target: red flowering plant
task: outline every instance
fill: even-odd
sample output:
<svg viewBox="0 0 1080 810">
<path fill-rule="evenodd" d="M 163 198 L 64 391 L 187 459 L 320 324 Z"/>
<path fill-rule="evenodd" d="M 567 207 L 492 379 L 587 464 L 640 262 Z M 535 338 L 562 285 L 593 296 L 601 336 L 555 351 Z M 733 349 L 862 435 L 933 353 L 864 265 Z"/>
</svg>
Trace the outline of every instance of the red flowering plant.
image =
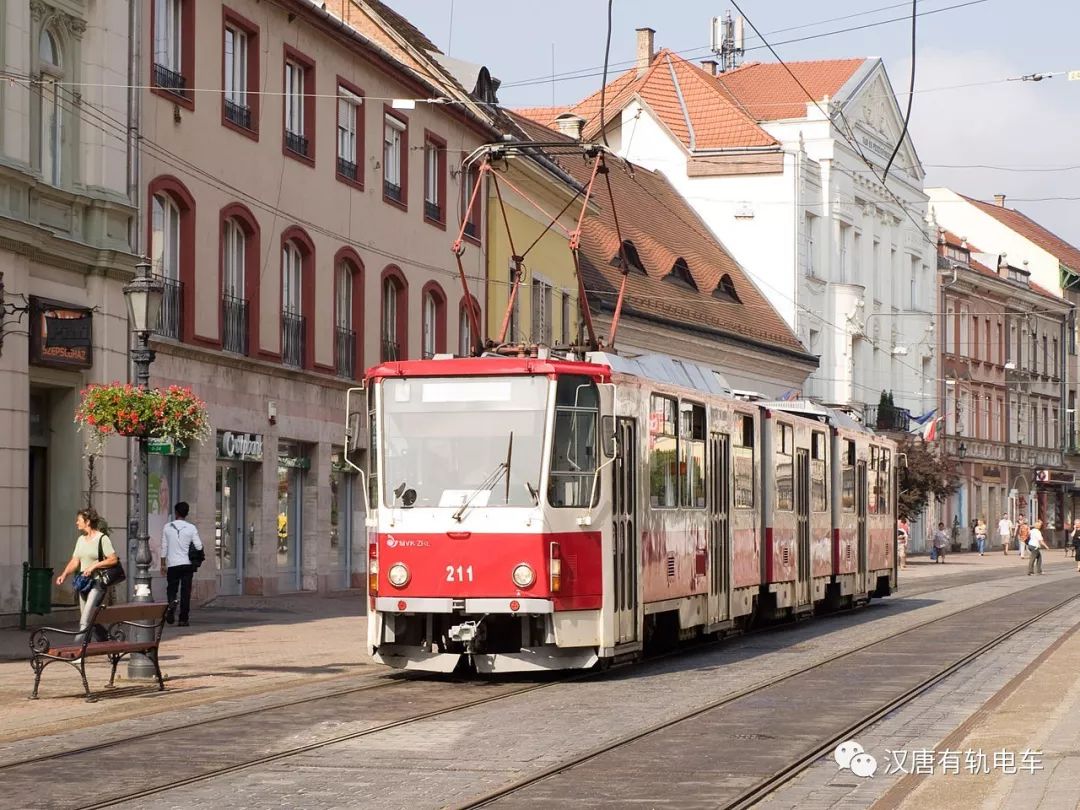
<svg viewBox="0 0 1080 810">
<path fill-rule="evenodd" d="M 130 384 L 115 382 L 105 385 L 93 384 L 83 390 L 74 420 L 87 432 L 90 443 L 99 447 L 112 435 L 170 440 L 181 446 L 206 438 L 210 432 L 210 425 L 205 403 L 188 388 L 173 386 L 163 389 L 142 390 Z"/>
</svg>

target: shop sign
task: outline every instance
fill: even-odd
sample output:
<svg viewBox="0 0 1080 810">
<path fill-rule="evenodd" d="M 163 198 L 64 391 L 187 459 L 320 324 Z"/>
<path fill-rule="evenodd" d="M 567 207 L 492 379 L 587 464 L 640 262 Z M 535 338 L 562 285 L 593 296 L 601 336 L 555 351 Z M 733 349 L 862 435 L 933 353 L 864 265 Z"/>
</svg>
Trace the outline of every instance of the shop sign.
<svg viewBox="0 0 1080 810">
<path fill-rule="evenodd" d="M 1061 484 L 1072 484 L 1074 481 L 1074 474 L 1070 471 L 1046 470 L 1036 470 L 1035 474 L 1035 478 L 1038 483 Z"/>
<path fill-rule="evenodd" d="M 998 466 L 985 465 L 983 467 L 982 476 L 984 480 L 991 481 L 1001 481 L 1001 472 Z"/>
<path fill-rule="evenodd" d="M 37 297 L 30 296 L 30 321 L 29 362 L 34 365 L 68 369 L 87 369 L 92 367 L 92 309 Z"/>
<path fill-rule="evenodd" d="M 263 444 L 263 435 L 254 433 L 236 433 L 229 431 L 217 431 L 217 458 L 224 460 L 262 462 Z"/>
<path fill-rule="evenodd" d="M 188 456 L 188 448 L 182 445 L 178 446 L 168 439 L 150 439 L 148 442 L 148 452 L 155 455 L 186 457 Z"/>
<path fill-rule="evenodd" d="M 279 455 L 278 460 L 278 467 L 285 468 L 306 470 L 310 470 L 310 459 L 303 457 L 295 457 Z"/>
</svg>

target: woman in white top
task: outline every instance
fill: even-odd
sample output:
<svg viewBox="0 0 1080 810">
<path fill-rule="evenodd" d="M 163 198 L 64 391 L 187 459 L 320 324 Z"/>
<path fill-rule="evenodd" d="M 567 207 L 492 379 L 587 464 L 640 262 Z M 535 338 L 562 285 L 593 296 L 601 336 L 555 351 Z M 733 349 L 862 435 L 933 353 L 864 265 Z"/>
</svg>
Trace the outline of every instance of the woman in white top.
<svg viewBox="0 0 1080 810">
<path fill-rule="evenodd" d="M 56 584 L 61 586 L 69 574 L 77 572 L 90 576 L 95 570 L 110 567 L 117 564 L 118 557 L 109 537 L 100 531 L 101 519 L 97 512 L 90 507 L 77 512 L 75 524 L 81 535 L 77 539 L 71 560 L 56 579 Z M 92 587 L 86 594 L 79 594 L 81 609 L 79 631 L 83 633 L 88 630 L 90 618 L 105 596 L 106 588 L 96 577 Z M 76 636 L 76 643 L 82 643 L 83 636 Z M 99 542 L 103 559 L 98 560 Z"/>
</svg>

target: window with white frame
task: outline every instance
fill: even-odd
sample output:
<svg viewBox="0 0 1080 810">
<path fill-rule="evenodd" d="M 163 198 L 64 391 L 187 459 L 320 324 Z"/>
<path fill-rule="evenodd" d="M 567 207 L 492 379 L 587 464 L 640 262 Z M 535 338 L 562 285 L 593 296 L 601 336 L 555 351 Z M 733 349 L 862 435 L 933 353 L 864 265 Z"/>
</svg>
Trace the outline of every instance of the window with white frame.
<svg viewBox="0 0 1080 810">
<path fill-rule="evenodd" d="M 552 320 L 553 290 L 552 285 L 534 275 L 531 284 L 531 305 L 532 339 L 536 342 L 550 346 L 552 338 Z"/>
<path fill-rule="evenodd" d="M 225 223 L 222 248 L 223 268 L 223 295 L 229 298 L 238 299 L 244 299 L 244 277 L 246 253 L 246 234 L 236 219 L 230 217 Z"/>
<path fill-rule="evenodd" d="M 423 358 L 428 359 L 434 356 L 437 350 L 437 337 L 439 302 L 434 292 L 428 292 L 424 295 L 423 308 L 422 341 Z"/>
<path fill-rule="evenodd" d="M 381 360 L 386 361 L 393 361 L 402 359 L 398 339 L 398 323 L 399 301 L 401 290 L 397 281 L 392 276 L 388 276 L 383 280 L 382 291 L 382 345 Z"/>
<path fill-rule="evenodd" d="M 40 104 L 40 134 L 41 174 L 44 181 L 58 187 L 62 180 L 63 108 L 60 89 L 63 78 L 63 62 L 60 49 L 54 36 L 48 29 L 42 31 L 39 43 L 39 58 L 41 69 Z"/>
<path fill-rule="evenodd" d="M 424 156 L 425 179 L 424 188 L 424 215 L 426 219 L 440 223 L 445 220 L 445 208 L 444 193 L 446 156 L 445 143 L 430 136 L 425 139 Z"/>
<path fill-rule="evenodd" d="M 155 64 L 175 74 L 182 74 L 181 53 L 182 13 L 182 0 L 154 0 L 154 49 L 153 58 Z"/>
<path fill-rule="evenodd" d="M 338 329 L 347 330 L 352 330 L 353 286 L 353 268 L 347 261 L 341 261 L 337 270 L 337 291 L 335 307 L 335 322 Z"/>
<path fill-rule="evenodd" d="M 301 282 L 303 257 L 299 247 L 294 241 L 287 241 L 283 247 L 282 260 L 282 311 L 288 315 L 299 316 L 301 312 Z"/>
<path fill-rule="evenodd" d="M 458 345 L 458 354 L 461 356 L 471 356 L 473 349 L 473 337 L 470 317 L 467 307 L 471 306 L 468 301 L 461 305 L 459 316 Z"/>
<path fill-rule="evenodd" d="M 171 198 L 164 194 L 154 194 L 152 205 L 152 222 L 151 255 L 154 273 L 167 280 L 175 281 L 179 280 L 180 248 L 180 210 Z"/>
<path fill-rule="evenodd" d="M 399 201 L 402 199 L 402 159 L 404 136 L 406 125 L 396 117 L 386 114 L 384 124 L 384 190 L 387 196 Z"/>
<path fill-rule="evenodd" d="M 362 118 L 361 113 L 362 99 L 348 89 L 339 85 L 337 104 L 337 128 L 338 174 L 354 181 L 358 180 L 358 169 L 359 159 L 358 148 L 359 140 L 358 136 Z"/>
<path fill-rule="evenodd" d="M 247 68 L 248 50 L 248 36 L 245 32 L 233 26 L 226 26 L 224 40 L 224 90 L 226 100 L 239 107 L 248 108 Z"/>
<path fill-rule="evenodd" d="M 284 67 L 285 125 L 287 133 L 302 139 L 305 132 L 304 107 L 304 93 L 305 71 L 304 66 L 292 61 L 287 60 Z"/>
</svg>

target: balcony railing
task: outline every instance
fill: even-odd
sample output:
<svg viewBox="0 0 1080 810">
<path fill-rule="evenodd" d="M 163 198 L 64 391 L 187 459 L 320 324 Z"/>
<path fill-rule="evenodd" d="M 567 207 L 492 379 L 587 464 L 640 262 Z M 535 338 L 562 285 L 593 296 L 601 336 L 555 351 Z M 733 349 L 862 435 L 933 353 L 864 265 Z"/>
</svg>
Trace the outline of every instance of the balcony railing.
<svg viewBox="0 0 1080 810">
<path fill-rule="evenodd" d="M 305 318 L 292 312 L 282 312 L 282 362 L 287 365 L 295 367 L 302 367 L 305 351 Z"/>
<path fill-rule="evenodd" d="M 335 368 L 338 375 L 347 379 L 352 379 L 355 375 L 355 359 L 356 337 L 355 331 L 339 326 L 335 330 Z"/>
<path fill-rule="evenodd" d="M 183 318 L 183 283 L 177 279 L 161 276 L 156 276 L 164 285 L 158 324 L 155 332 L 161 336 L 180 340 Z"/>
<path fill-rule="evenodd" d="M 865 405 L 864 410 L 864 424 L 873 429 L 883 431 L 889 431 L 906 432 L 910 430 L 911 417 L 908 409 L 895 407 L 889 408 L 883 408 L 879 405 Z"/>
<path fill-rule="evenodd" d="M 186 85 L 186 80 L 183 75 L 154 62 L 153 69 L 154 83 L 158 86 L 171 92 L 183 98 L 187 98 Z"/>
<path fill-rule="evenodd" d="M 225 99 L 224 104 L 225 117 L 230 122 L 248 130 L 252 130 L 251 109 L 247 106 Z"/>
<path fill-rule="evenodd" d="M 244 355 L 248 355 L 248 300 L 226 295 L 222 299 L 222 321 L 223 325 L 222 342 L 224 351 Z"/>
<path fill-rule="evenodd" d="M 309 157 L 308 149 L 309 145 L 308 139 L 302 135 L 286 129 L 284 134 L 285 138 L 285 145 L 288 150 L 303 157 Z"/>
<path fill-rule="evenodd" d="M 358 169 L 357 164 L 342 157 L 338 157 L 337 164 L 337 172 L 339 176 L 346 178 L 351 181 L 356 182 L 358 178 Z"/>
<path fill-rule="evenodd" d="M 402 191 L 401 186 L 388 180 L 384 180 L 384 196 L 397 202 L 402 202 Z"/>
<path fill-rule="evenodd" d="M 390 340 L 384 338 L 381 343 L 381 362 L 396 361 L 400 359 L 400 351 L 398 342 Z"/>
<path fill-rule="evenodd" d="M 442 209 L 441 204 L 425 200 L 424 207 L 424 213 L 426 218 L 438 222 L 442 222 Z"/>
</svg>

